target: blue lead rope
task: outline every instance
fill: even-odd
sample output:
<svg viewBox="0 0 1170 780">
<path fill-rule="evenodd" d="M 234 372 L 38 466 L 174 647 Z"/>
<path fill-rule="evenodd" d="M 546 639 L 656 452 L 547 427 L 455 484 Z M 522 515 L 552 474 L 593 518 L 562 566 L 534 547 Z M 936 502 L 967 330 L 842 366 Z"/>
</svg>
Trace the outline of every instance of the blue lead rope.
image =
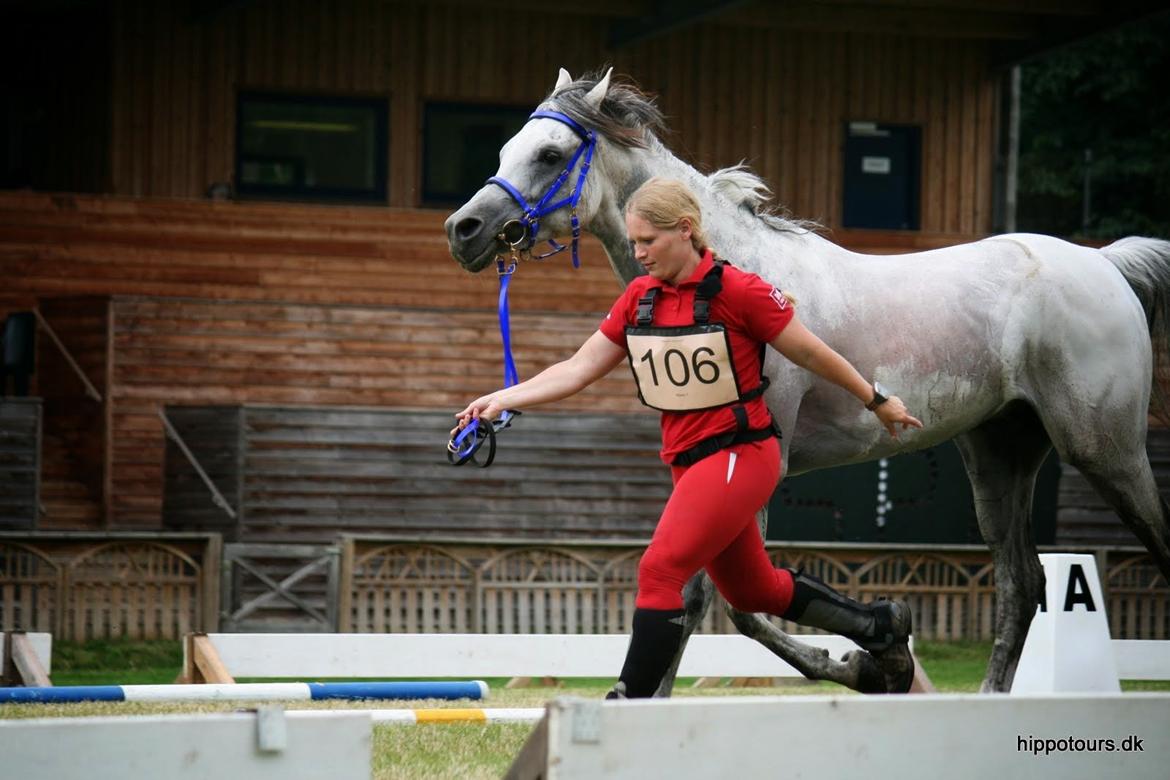
<svg viewBox="0 0 1170 780">
<path fill-rule="evenodd" d="M 480 419 L 473 420 L 448 443 L 448 461 L 457 466 L 472 461 L 484 469 L 493 462 L 496 449 L 495 436 L 496 432 L 510 426 L 512 419 L 520 413 L 505 409 L 498 418 L 485 426 Z M 509 265 L 503 258 L 497 258 L 497 269 L 500 280 L 500 290 L 498 300 L 498 314 L 503 351 L 504 369 L 504 387 L 510 387 L 518 383 L 518 375 L 511 347 L 508 290 L 511 277 L 518 265 L 514 259 Z M 474 457 L 486 443 L 488 447 L 488 453 L 482 463 Z"/>
<path fill-rule="evenodd" d="M 581 141 L 568 163 L 544 195 L 534 204 L 530 204 L 518 189 L 502 177 L 492 176 L 486 181 L 502 188 L 521 208 L 522 214 L 518 221 L 525 234 L 515 241 L 504 239 L 513 246 L 510 262 L 497 256 L 497 269 L 500 279 L 498 310 L 504 357 L 504 387 L 511 387 L 519 382 L 511 347 L 508 302 L 508 288 L 511 276 L 517 268 L 520 250 L 529 255 L 543 217 L 566 206 L 570 209 L 572 263 L 575 269 L 580 267 L 578 252 L 580 233 L 580 223 L 576 212 L 597 143 L 597 135 L 560 111 L 537 110 L 528 119 L 548 118 L 569 126 Z M 506 409 L 496 420 L 481 426 L 481 420 L 473 420 L 450 440 L 447 446 L 449 463 L 457 466 L 472 461 L 484 468 L 493 462 L 496 449 L 495 434 L 510 425 L 511 420 L 520 413 Z M 576 181 L 569 195 L 551 204 L 579 161 L 581 165 Z M 552 251 L 531 259 L 543 260 L 570 248 L 549 238 Z M 489 452 L 482 462 L 475 459 L 475 455 L 486 443 Z M 527 238 L 527 247 L 519 247 Z"/>
<path fill-rule="evenodd" d="M 508 292 L 510 280 L 517 267 L 516 261 L 505 267 L 505 262 L 502 258 L 497 260 L 497 268 L 500 280 L 500 290 L 498 298 L 498 315 L 500 326 L 503 349 L 504 367 L 504 386 L 509 387 L 518 383 L 518 374 L 511 349 Z"/>
</svg>

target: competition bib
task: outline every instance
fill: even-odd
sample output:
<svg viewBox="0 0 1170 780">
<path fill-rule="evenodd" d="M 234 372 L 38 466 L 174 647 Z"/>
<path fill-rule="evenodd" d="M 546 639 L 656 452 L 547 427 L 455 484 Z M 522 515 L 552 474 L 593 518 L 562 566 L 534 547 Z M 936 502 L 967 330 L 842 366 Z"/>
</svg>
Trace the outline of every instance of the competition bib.
<svg viewBox="0 0 1170 780">
<path fill-rule="evenodd" d="M 663 411 L 696 411 L 722 406 L 740 400 L 740 393 L 732 366 L 729 340 L 722 323 L 676 327 L 626 327 L 628 359 L 637 384 L 640 398 L 647 406 Z"/>
</svg>

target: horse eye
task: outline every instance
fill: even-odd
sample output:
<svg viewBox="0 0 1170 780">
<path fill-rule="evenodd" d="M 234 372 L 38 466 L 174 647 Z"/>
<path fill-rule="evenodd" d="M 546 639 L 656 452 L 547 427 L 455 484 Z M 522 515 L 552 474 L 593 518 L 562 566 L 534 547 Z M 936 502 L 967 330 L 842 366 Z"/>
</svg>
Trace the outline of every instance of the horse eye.
<svg viewBox="0 0 1170 780">
<path fill-rule="evenodd" d="M 555 164 L 559 162 L 563 159 L 561 153 L 555 150 L 547 149 L 540 153 L 539 157 L 539 161 L 546 164 Z"/>
</svg>

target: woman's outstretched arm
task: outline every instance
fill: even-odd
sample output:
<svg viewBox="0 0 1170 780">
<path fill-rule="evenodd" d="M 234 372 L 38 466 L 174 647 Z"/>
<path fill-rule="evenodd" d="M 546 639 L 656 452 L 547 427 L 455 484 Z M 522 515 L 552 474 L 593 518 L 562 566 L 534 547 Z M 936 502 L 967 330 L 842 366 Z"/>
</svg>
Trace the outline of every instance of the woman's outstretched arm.
<svg viewBox="0 0 1170 780">
<path fill-rule="evenodd" d="M 519 409 L 560 400 L 573 395 L 607 374 L 625 358 L 626 352 L 614 343 L 600 331 L 596 331 L 578 350 L 572 357 L 551 366 L 527 380 L 511 387 L 501 389 L 472 401 L 465 409 L 455 415 L 463 428 L 470 420 L 480 418 L 493 419 L 506 409 Z"/>
<path fill-rule="evenodd" d="M 787 325 L 769 344 L 792 362 L 843 388 L 858 398 L 864 406 L 872 400 L 874 391 L 872 384 L 857 371 L 854 366 L 805 327 L 798 318 L 794 317 Z M 918 419 L 910 415 L 901 399 L 892 396 L 873 411 L 891 436 L 898 437 L 897 424 L 901 425 L 903 430 L 910 427 L 921 428 L 922 424 Z"/>
</svg>

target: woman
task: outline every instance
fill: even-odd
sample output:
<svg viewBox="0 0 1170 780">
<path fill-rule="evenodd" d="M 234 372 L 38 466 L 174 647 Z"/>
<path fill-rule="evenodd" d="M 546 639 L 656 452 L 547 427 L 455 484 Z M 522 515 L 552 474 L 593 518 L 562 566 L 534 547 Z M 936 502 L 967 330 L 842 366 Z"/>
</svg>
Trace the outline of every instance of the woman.
<svg viewBox="0 0 1170 780">
<path fill-rule="evenodd" d="M 780 453 L 775 426 L 762 397 L 768 381 L 762 375 L 764 345 L 769 345 L 796 364 L 852 393 L 894 437 L 901 427 L 922 427 L 899 400 L 862 377 L 853 366 L 799 323 L 792 300 L 761 278 L 716 260 L 704 241 L 699 203 L 682 182 L 654 178 L 632 194 L 626 209 L 627 232 L 636 258 L 648 272 L 631 283 L 599 327 L 574 356 L 521 383 L 478 398 L 457 414 L 460 428 L 477 418 L 492 420 L 503 411 L 559 400 L 577 393 L 628 358 L 642 402 L 662 411 L 663 460 L 671 465 L 674 488 L 639 567 L 631 643 L 621 675 L 609 697 L 648 697 L 654 694 L 679 647 L 683 629 L 683 585 L 704 567 L 720 592 L 737 610 L 763 612 L 847 636 L 878 657 L 889 690 L 909 690 L 914 668 L 906 643 L 912 627 L 908 609 L 897 601 L 863 605 L 841 596 L 815 577 L 771 566 L 754 516 L 772 494 L 780 475 Z"/>
</svg>

